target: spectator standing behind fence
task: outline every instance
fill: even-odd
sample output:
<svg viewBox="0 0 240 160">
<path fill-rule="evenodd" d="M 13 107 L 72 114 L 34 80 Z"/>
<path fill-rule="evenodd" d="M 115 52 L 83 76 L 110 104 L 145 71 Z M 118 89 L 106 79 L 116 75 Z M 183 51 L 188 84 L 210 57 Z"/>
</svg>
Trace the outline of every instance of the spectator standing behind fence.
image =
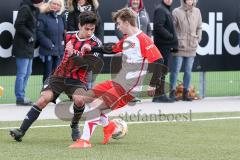
<svg viewBox="0 0 240 160">
<path fill-rule="evenodd" d="M 137 18 L 137 27 L 150 37 L 152 36 L 152 30 L 150 24 L 150 20 L 149 15 L 144 6 L 144 4 L 142 0 L 128 0 L 127 7 L 131 8 L 136 14 Z M 118 39 L 122 39 L 123 38 L 123 34 L 118 30 L 116 28 L 116 34 L 118 38 Z"/>
<path fill-rule="evenodd" d="M 153 24 L 154 24 L 153 30 L 154 40 L 155 45 L 157 46 L 163 56 L 164 62 L 165 65 L 168 66 L 168 60 L 171 53 L 171 52 L 176 51 L 178 44 L 176 34 L 173 23 L 173 19 L 170 10 L 170 8 L 172 4 L 172 0 L 162 0 L 161 4 L 157 6 L 154 12 Z M 152 101 L 154 102 L 161 103 L 169 103 L 173 102 L 173 100 L 167 97 L 165 89 L 165 76 L 163 76 L 160 81 L 155 93 L 155 95 Z"/>
<path fill-rule="evenodd" d="M 192 100 L 188 95 L 190 85 L 192 68 L 196 54 L 196 52 L 197 48 L 202 36 L 202 19 L 200 10 L 196 7 L 196 0 L 181 0 L 181 6 L 173 10 L 174 23 L 176 30 L 179 45 L 178 46 L 178 52 L 171 54 L 173 55 L 171 64 L 170 83 L 171 90 L 170 94 L 170 98 L 175 99 L 175 92 L 178 74 L 180 71 L 182 64 L 184 64 L 183 71 L 184 69 L 183 86 L 184 86 L 183 95 L 182 99 L 185 101 L 190 101 Z"/>
<path fill-rule="evenodd" d="M 15 88 L 16 104 L 19 105 L 32 105 L 32 101 L 25 97 L 25 89 L 27 85 L 27 83 L 32 71 L 32 63 L 34 54 L 34 50 L 36 39 L 37 17 L 37 16 L 39 12 L 39 8 L 42 4 L 42 0 L 23 0 L 23 1 L 20 6 L 16 20 L 14 26 L 16 30 L 16 32 L 14 36 L 13 44 L 12 53 L 16 58 L 17 73 L 16 74 Z"/>
<path fill-rule="evenodd" d="M 57 67 L 61 60 L 64 52 L 64 20 L 61 14 L 64 10 L 64 1 L 62 0 L 49 0 L 46 6 L 45 11 L 45 12 L 39 15 L 38 18 L 37 34 L 37 38 L 40 44 L 39 53 L 39 55 L 43 63 L 43 83 Z"/>
</svg>

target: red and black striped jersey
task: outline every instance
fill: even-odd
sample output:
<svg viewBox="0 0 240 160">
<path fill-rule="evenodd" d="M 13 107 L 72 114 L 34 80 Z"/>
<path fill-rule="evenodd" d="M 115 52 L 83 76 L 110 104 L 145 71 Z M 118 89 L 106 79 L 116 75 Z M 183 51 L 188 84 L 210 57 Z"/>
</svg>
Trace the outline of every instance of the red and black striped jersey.
<svg viewBox="0 0 240 160">
<path fill-rule="evenodd" d="M 90 38 L 86 39 L 83 39 L 79 38 L 78 33 L 79 32 L 71 32 L 66 34 L 66 44 L 70 41 L 72 42 L 74 50 L 74 53 L 71 55 L 70 56 L 66 50 L 65 51 L 63 58 L 61 62 L 57 68 L 54 72 L 53 75 L 61 77 L 75 79 L 75 80 L 79 80 L 85 83 L 87 82 L 86 77 L 87 71 L 87 67 L 85 66 L 76 65 L 74 60 L 73 56 L 80 56 L 80 57 L 86 54 L 91 54 L 89 53 L 83 53 L 82 54 L 81 49 L 84 44 L 89 44 L 92 46 L 101 46 L 102 44 L 100 40 L 95 36 L 93 34 Z M 99 53 L 94 53 L 95 56 L 99 56 Z"/>
</svg>

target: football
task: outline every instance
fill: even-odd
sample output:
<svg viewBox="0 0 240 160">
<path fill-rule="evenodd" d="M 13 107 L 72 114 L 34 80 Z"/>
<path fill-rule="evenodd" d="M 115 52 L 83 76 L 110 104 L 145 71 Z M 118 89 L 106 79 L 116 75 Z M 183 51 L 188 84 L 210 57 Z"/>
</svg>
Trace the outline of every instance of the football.
<svg viewBox="0 0 240 160">
<path fill-rule="evenodd" d="M 113 139 L 120 139 L 122 138 L 127 134 L 128 130 L 127 124 L 124 120 L 120 119 L 113 119 L 112 121 L 116 124 L 116 128 L 112 136 Z"/>
</svg>

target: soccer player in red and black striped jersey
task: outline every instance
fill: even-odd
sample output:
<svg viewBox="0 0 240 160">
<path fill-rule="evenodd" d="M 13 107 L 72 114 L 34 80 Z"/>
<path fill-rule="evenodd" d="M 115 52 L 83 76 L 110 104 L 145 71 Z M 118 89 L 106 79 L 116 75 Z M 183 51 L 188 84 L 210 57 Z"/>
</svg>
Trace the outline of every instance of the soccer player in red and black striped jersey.
<svg viewBox="0 0 240 160">
<path fill-rule="evenodd" d="M 87 44 L 82 47 L 83 50 L 87 50 L 110 53 L 113 52 L 118 53 L 122 53 L 121 70 L 110 80 L 104 81 L 96 85 L 90 90 L 88 90 L 88 95 L 92 95 L 92 97 L 86 97 L 82 96 L 81 98 L 85 99 L 84 102 L 86 102 L 90 108 L 86 115 L 86 119 L 83 130 L 83 133 L 80 139 L 68 147 L 70 148 L 90 148 L 91 146 L 90 139 L 97 125 L 99 124 L 103 126 L 103 130 L 104 136 L 102 144 L 107 144 L 116 128 L 116 124 L 112 121 L 109 121 L 106 111 L 113 110 L 124 107 L 137 95 L 138 91 L 141 91 L 144 80 L 149 70 L 152 71 L 152 77 L 149 82 L 147 91 L 150 96 L 153 96 L 158 85 L 161 75 L 166 74 L 168 68 L 160 65 L 163 64 L 163 58 L 160 52 L 154 44 L 151 38 L 137 28 L 135 12 L 128 8 L 123 8 L 113 14 L 113 19 L 116 24 L 118 29 L 124 34 L 127 35 L 121 40 L 115 44 L 104 45 L 103 47 L 93 47 Z"/>
<path fill-rule="evenodd" d="M 59 95 L 64 92 L 68 95 L 69 98 L 73 100 L 74 104 L 73 108 L 74 114 L 71 123 L 72 132 L 72 136 L 73 142 L 80 137 L 79 125 L 78 124 L 84 110 L 84 103 L 78 97 L 86 93 L 86 82 L 87 84 L 86 76 L 87 72 L 92 70 L 95 72 L 99 72 L 103 66 L 103 62 L 98 53 L 86 52 L 81 51 L 81 49 L 84 44 L 88 44 L 93 47 L 94 46 L 101 46 L 101 42 L 98 38 L 94 36 L 95 27 L 98 21 L 97 17 L 95 13 L 86 11 L 80 14 L 79 19 L 79 32 L 67 33 L 66 38 L 66 46 L 64 56 L 61 62 L 57 68 L 54 72 L 49 78 L 47 83 L 42 89 L 40 97 L 27 114 L 21 125 L 19 129 L 14 129 L 10 131 L 10 135 L 17 141 L 21 141 L 26 132 L 32 124 L 39 116 L 43 108 L 50 102 L 55 102 Z"/>
</svg>

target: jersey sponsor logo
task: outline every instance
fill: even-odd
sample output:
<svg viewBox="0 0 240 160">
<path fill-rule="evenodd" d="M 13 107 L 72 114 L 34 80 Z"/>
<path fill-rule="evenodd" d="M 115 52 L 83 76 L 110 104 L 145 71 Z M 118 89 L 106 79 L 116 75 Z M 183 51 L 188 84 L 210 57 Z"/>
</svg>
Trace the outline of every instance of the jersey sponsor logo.
<svg viewBox="0 0 240 160">
<path fill-rule="evenodd" d="M 154 47 L 154 44 L 152 44 L 148 46 L 144 49 L 149 50 Z"/>
<path fill-rule="evenodd" d="M 99 57 L 100 53 L 96 52 L 95 51 L 93 55 L 96 57 Z"/>
</svg>

